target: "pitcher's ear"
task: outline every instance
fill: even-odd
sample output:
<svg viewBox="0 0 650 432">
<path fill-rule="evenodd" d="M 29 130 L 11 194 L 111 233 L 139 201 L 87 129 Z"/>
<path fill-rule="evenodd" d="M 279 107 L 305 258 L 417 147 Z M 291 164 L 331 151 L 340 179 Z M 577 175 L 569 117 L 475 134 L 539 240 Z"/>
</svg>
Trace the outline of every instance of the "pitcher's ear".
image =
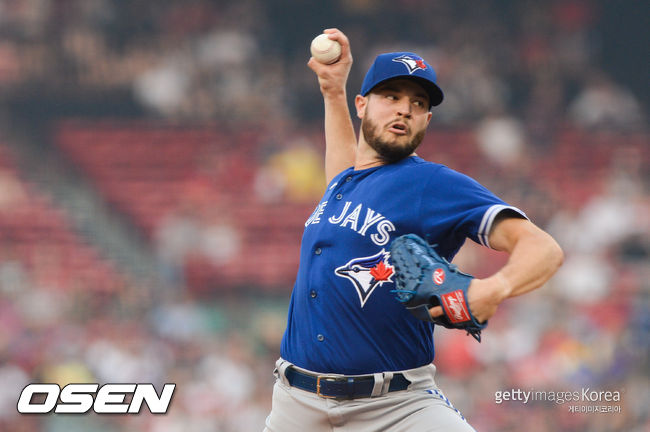
<svg viewBox="0 0 650 432">
<path fill-rule="evenodd" d="M 357 118 L 362 119 L 365 115 L 365 113 L 368 101 L 368 97 L 365 97 L 361 95 L 357 95 L 355 98 L 355 105 L 357 113 Z"/>
</svg>

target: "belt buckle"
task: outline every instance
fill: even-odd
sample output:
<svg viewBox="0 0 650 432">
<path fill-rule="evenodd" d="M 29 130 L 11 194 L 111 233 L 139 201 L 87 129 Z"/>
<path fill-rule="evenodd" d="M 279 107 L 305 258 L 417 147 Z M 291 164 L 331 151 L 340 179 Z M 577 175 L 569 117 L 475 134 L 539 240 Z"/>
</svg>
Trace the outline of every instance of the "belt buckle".
<svg viewBox="0 0 650 432">
<path fill-rule="evenodd" d="M 336 375 L 319 375 L 317 376 L 316 385 L 316 392 L 317 396 L 324 398 L 332 399 L 337 397 L 338 396 L 333 396 L 323 395 L 321 392 L 321 380 L 323 379 L 327 381 L 336 381 L 341 378 L 340 377 Z"/>
</svg>

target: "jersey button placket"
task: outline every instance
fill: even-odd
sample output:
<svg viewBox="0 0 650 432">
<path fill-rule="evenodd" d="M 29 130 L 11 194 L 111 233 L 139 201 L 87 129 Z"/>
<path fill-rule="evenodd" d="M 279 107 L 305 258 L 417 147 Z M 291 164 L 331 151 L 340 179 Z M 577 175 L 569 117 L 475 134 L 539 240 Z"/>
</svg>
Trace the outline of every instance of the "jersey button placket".
<svg viewBox="0 0 650 432">
<path fill-rule="evenodd" d="M 322 249 L 319 247 L 317 247 L 314 251 L 315 254 L 317 255 L 321 255 L 322 253 Z"/>
<path fill-rule="evenodd" d="M 341 193 L 339 193 L 334 197 L 338 200 L 341 200 L 343 196 Z"/>
<path fill-rule="evenodd" d="M 318 334 L 317 336 L 317 340 L 320 342 L 323 342 L 325 338 L 324 337 L 322 334 Z"/>
<path fill-rule="evenodd" d="M 316 298 L 317 296 L 317 292 L 315 290 L 311 290 L 310 293 L 310 297 L 312 298 Z"/>
</svg>

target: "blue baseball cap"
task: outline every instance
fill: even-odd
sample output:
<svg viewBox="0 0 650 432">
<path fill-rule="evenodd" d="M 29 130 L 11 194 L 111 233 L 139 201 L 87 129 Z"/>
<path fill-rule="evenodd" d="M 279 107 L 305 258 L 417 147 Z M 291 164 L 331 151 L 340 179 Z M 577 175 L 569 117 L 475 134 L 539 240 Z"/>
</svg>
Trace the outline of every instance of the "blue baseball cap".
<svg viewBox="0 0 650 432">
<path fill-rule="evenodd" d="M 379 54 L 368 71 L 361 86 L 361 95 L 365 96 L 369 93 L 377 86 L 382 83 L 395 78 L 403 78 L 412 79 L 418 82 L 427 92 L 429 96 L 430 107 L 439 105 L 442 101 L 444 97 L 443 93 L 436 83 L 436 74 L 433 68 L 418 55 L 410 52 L 397 52 L 391 53 Z"/>
</svg>

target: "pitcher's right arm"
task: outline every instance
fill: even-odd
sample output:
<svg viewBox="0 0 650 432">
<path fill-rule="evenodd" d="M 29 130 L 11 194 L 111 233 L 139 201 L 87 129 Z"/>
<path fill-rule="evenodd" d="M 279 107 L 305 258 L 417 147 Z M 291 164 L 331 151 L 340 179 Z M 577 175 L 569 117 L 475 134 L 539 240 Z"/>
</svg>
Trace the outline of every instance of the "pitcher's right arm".
<svg viewBox="0 0 650 432">
<path fill-rule="evenodd" d="M 348 39 L 339 29 L 327 29 L 323 32 L 329 35 L 330 39 L 338 41 L 341 46 L 341 58 L 336 62 L 329 65 L 321 64 L 312 57 L 307 64 L 317 75 L 320 88 L 324 101 L 324 108 L 325 114 L 324 118 L 326 147 L 325 156 L 325 171 L 327 185 L 340 172 L 354 165 L 357 139 L 352 122 L 347 100 L 346 85 L 348 77 L 353 61 Z"/>
</svg>

